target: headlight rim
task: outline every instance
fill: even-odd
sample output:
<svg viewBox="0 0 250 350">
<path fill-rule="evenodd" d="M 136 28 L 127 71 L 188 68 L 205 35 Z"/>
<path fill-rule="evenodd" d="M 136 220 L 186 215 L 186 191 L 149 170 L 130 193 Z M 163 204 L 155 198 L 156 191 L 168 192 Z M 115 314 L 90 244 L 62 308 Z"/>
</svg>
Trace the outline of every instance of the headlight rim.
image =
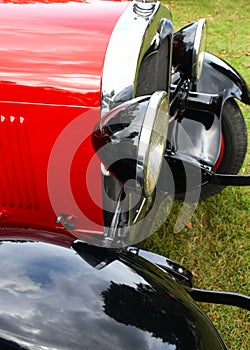
<svg viewBox="0 0 250 350">
<path fill-rule="evenodd" d="M 156 179 L 154 185 L 148 188 L 148 177 L 150 173 L 149 163 L 150 161 L 149 157 L 150 155 L 150 148 L 152 144 L 151 139 L 154 131 L 154 126 L 155 126 L 160 113 L 161 107 L 166 100 L 168 101 L 168 97 L 166 91 L 157 91 L 151 95 L 147 109 L 144 118 L 142 125 L 141 130 L 138 147 L 137 159 L 136 176 L 136 180 L 143 189 L 145 197 L 151 196 L 156 186 L 164 156 L 163 155 L 166 145 L 168 128 L 169 110 L 164 111 L 166 114 L 166 130 L 161 134 L 164 134 L 164 141 L 162 145 L 162 151 L 159 155 L 160 159 L 159 159 Z M 167 107 L 169 104 L 167 101 Z"/>
<path fill-rule="evenodd" d="M 199 80 L 199 79 L 201 75 L 204 58 L 205 51 L 206 35 L 206 20 L 207 19 L 203 18 L 197 21 L 197 26 L 193 45 L 192 64 L 192 80 Z"/>
</svg>

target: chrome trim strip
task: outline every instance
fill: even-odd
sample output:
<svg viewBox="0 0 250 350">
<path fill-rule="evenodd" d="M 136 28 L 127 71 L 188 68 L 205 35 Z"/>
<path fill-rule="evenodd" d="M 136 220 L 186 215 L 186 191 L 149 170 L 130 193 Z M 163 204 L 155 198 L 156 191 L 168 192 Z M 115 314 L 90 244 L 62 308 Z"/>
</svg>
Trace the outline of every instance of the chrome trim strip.
<svg viewBox="0 0 250 350">
<path fill-rule="evenodd" d="M 170 11 L 163 5 L 158 2 L 145 2 L 133 1 L 124 12 L 119 19 L 112 33 L 106 53 L 102 78 L 101 117 L 118 105 L 135 97 L 136 95 L 136 81 L 140 64 L 147 51 L 153 44 L 156 45 L 160 43 L 160 36 L 164 35 L 164 29 L 167 21 L 171 23 L 169 20 L 171 17 Z M 162 18 L 165 23 L 161 23 Z"/>
<path fill-rule="evenodd" d="M 195 63 L 192 68 L 192 75 L 195 79 L 199 79 L 200 77 L 205 54 L 205 50 L 206 30 L 206 20 L 203 18 L 197 21 L 197 23 L 198 23 L 194 40 L 193 49 L 193 63 Z M 202 55 L 202 59 L 199 63 L 199 57 L 200 53 Z M 204 44 L 203 42 L 204 47 L 201 47 L 202 43 L 203 39 L 204 40 Z"/>
</svg>

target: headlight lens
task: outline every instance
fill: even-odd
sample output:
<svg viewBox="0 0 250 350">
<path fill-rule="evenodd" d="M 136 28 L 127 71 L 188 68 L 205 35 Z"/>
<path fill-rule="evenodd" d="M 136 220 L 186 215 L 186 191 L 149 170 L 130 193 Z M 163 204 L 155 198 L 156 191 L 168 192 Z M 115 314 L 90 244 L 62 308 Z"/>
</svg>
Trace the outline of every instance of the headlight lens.
<svg viewBox="0 0 250 350">
<path fill-rule="evenodd" d="M 157 91 L 151 96 L 138 97 L 115 108 L 104 116 L 95 129 L 92 136 L 93 145 L 96 151 L 104 165 L 110 172 L 115 177 L 124 184 L 131 179 L 137 180 L 130 186 L 135 186 L 134 190 L 142 190 L 144 196 L 149 197 L 155 188 L 159 175 L 165 149 L 168 129 L 169 109 L 169 101 L 166 92 L 162 91 Z"/>
<path fill-rule="evenodd" d="M 164 153 L 166 146 L 166 139 L 168 128 L 168 101 L 165 94 L 159 92 L 155 101 L 151 101 L 151 106 L 148 107 L 155 108 L 156 114 L 150 137 L 148 150 L 146 159 L 144 175 L 145 187 L 145 192 L 149 195 L 151 194 L 156 186 L 158 179 L 160 171 Z M 153 107 L 153 102 L 156 105 Z"/>
</svg>

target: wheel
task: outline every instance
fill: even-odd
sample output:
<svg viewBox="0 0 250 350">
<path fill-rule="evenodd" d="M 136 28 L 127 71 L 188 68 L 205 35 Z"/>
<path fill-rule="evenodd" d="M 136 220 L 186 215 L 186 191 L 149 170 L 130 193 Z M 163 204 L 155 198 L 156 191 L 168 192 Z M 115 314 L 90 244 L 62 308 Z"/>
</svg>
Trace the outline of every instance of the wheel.
<svg viewBox="0 0 250 350">
<path fill-rule="evenodd" d="M 222 141 L 220 155 L 216 164 L 214 168 L 217 173 L 224 174 L 237 174 L 239 171 L 244 161 L 247 149 L 247 130 L 245 121 L 240 109 L 235 100 L 231 99 L 224 104 L 222 112 Z M 209 184 L 202 187 L 200 199 L 202 200 L 220 192 L 226 186 L 220 186 L 212 184 Z"/>
</svg>

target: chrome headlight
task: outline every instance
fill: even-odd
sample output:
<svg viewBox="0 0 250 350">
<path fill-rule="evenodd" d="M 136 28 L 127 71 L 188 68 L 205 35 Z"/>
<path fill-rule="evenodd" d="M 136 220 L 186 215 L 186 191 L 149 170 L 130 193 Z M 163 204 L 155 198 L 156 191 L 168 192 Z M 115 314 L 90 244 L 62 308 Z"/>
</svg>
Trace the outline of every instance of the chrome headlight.
<svg viewBox="0 0 250 350">
<path fill-rule="evenodd" d="M 154 190 L 158 179 L 165 149 L 168 129 L 169 109 L 169 103 L 166 92 L 160 91 L 150 96 L 136 98 L 119 106 L 104 116 L 98 124 L 93 134 L 92 140 L 95 149 L 101 160 L 105 166 L 120 182 L 124 183 L 131 179 L 136 181 L 130 182 L 136 191 L 140 187 L 145 196 L 150 196 Z"/>
<path fill-rule="evenodd" d="M 193 81 L 199 79 L 201 74 L 205 52 L 206 34 L 206 23 L 205 19 L 201 19 L 197 21 L 192 23 L 181 29 L 174 34 L 173 55 L 173 59 L 172 63 L 174 68 L 179 71 L 185 76 Z"/>
<path fill-rule="evenodd" d="M 199 79 L 201 75 L 202 68 L 205 54 L 206 34 L 206 23 L 205 19 L 200 19 L 197 23 L 197 27 L 195 35 L 193 51 L 193 55 L 192 66 L 193 70 L 192 73 L 192 78 L 195 79 Z"/>
<path fill-rule="evenodd" d="M 151 96 L 145 115 L 143 125 L 141 131 L 140 140 L 138 150 L 138 163 L 137 167 L 143 165 L 144 173 L 143 177 L 145 190 L 146 194 L 151 194 L 156 186 L 160 171 L 166 144 L 166 140 L 168 128 L 168 101 L 164 92 L 157 92 Z"/>
</svg>

